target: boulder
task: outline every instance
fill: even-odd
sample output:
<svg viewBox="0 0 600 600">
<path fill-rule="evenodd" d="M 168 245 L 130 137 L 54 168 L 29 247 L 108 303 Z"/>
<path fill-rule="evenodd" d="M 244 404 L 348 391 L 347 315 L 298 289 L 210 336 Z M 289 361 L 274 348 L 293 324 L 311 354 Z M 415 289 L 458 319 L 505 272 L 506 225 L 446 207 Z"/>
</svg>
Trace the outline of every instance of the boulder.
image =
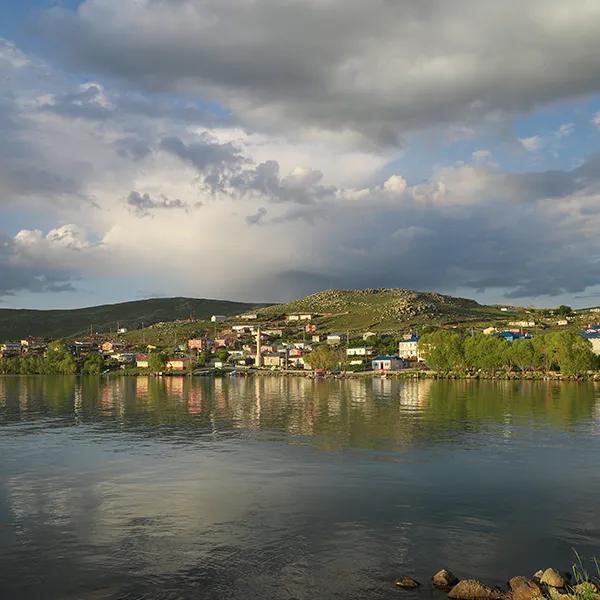
<svg viewBox="0 0 600 600">
<path fill-rule="evenodd" d="M 510 579 L 509 584 L 513 600 L 533 600 L 537 598 L 543 598 L 543 593 L 537 582 L 532 579 L 522 576 L 517 576 Z"/>
<path fill-rule="evenodd" d="M 413 589 L 419 587 L 420 583 L 413 578 L 409 576 L 404 576 L 396 581 L 395 584 L 398 587 L 404 589 Z"/>
<path fill-rule="evenodd" d="M 534 573 L 533 578 L 534 580 L 538 580 L 539 581 L 543 575 L 544 571 L 543 570 L 539 570 Z"/>
<path fill-rule="evenodd" d="M 575 597 L 565 593 L 560 592 L 557 588 L 552 587 L 548 587 L 548 593 L 551 599 L 552 600 L 575 600 Z"/>
<path fill-rule="evenodd" d="M 434 586 L 441 589 L 449 589 L 455 586 L 459 581 L 457 577 L 450 571 L 446 569 L 442 569 L 436 573 L 432 577 L 432 581 Z"/>
<path fill-rule="evenodd" d="M 477 580 L 471 579 L 465 579 L 467 580 L 462 580 L 452 588 L 448 594 L 449 599 L 450 598 L 461 600 L 499 600 L 503 598 L 504 594 L 496 588 L 493 588 L 486 585 Z"/>
<path fill-rule="evenodd" d="M 560 573 L 556 569 L 549 568 L 545 570 L 540 578 L 540 582 L 554 588 L 564 588 L 567 582 L 566 578 Z"/>
</svg>

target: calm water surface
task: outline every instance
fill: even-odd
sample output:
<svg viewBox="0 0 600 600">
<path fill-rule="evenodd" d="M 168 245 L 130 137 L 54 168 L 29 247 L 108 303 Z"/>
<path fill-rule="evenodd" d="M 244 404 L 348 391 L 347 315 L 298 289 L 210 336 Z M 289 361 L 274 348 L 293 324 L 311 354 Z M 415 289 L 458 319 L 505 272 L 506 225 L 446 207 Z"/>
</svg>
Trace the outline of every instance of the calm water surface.
<svg viewBox="0 0 600 600">
<path fill-rule="evenodd" d="M 408 573 L 426 581 L 440 566 L 501 584 L 507 577 L 551 565 L 569 567 L 574 547 L 584 556 L 600 555 L 600 387 L 594 384 L 405 382 L 388 380 L 314 381 L 296 378 L 192 379 L 0 377 L 0 598 L 22 599 L 293 599 L 438 597 L 426 588 L 413 595 L 393 589 L 394 577 Z"/>
</svg>

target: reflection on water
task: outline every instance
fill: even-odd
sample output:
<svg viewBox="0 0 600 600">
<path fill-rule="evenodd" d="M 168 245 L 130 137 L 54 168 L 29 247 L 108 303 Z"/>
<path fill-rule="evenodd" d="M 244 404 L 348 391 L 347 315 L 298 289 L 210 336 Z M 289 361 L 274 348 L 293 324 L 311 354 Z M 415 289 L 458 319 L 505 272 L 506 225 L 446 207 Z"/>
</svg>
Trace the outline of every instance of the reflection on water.
<svg viewBox="0 0 600 600">
<path fill-rule="evenodd" d="M 378 378 L 343 381 L 316 381 L 299 378 L 258 377 L 229 379 L 0 377 L 0 597 L 39 598 L 392 598 L 399 593 L 389 585 L 396 575 L 409 572 L 426 579 L 441 565 L 500 584 L 506 577 L 553 564 L 568 567 L 573 546 L 585 555 L 600 554 L 600 472 L 597 467 L 600 447 L 600 388 L 592 384 L 408 381 Z"/>
</svg>

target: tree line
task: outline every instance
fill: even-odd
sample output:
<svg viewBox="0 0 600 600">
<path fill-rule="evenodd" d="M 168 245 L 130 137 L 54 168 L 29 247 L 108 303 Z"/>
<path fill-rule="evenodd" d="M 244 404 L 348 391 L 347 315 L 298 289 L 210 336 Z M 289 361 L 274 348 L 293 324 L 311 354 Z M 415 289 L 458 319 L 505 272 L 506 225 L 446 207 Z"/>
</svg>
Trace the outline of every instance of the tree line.
<svg viewBox="0 0 600 600">
<path fill-rule="evenodd" d="M 575 375 L 600 368 L 600 357 L 593 354 L 591 343 L 581 336 L 568 332 L 553 332 L 537 335 L 532 338 L 522 338 L 509 342 L 501 337 L 478 334 L 470 336 L 454 331 L 440 330 L 435 332 L 424 334 L 419 341 L 419 351 L 431 369 L 439 371 L 460 371 L 479 370 L 488 372 L 517 370 L 526 371 L 559 371 L 567 375 Z"/>
<path fill-rule="evenodd" d="M 44 356 L 40 355 L 0 358 L 0 374 L 8 374 L 13 375 L 17 374 L 28 375 L 38 374 L 49 375 L 66 375 L 79 374 L 99 375 L 105 368 L 105 362 L 102 356 L 96 353 L 88 355 L 82 361 L 77 361 L 65 344 L 58 342 L 51 342 Z"/>
</svg>

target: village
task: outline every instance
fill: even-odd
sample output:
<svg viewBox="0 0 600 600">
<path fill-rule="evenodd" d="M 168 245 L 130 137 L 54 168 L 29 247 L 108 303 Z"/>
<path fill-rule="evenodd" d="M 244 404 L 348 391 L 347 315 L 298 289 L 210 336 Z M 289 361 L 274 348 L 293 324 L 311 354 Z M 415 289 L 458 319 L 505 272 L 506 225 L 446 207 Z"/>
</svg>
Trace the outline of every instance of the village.
<svg viewBox="0 0 600 600">
<path fill-rule="evenodd" d="M 200 375 L 223 373 L 242 375 L 254 372 L 296 372 L 308 374 L 389 373 L 410 370 L 425 371 L 436 367 L 432 351 L 431 331 L 453 332 L 458 329 L 456 325 L 444 328 L 420 327 L 425 337 L 413 330 L 398 334 L 369 331 L 328 331 L 319 325 L 322 315 L 307 312 L 266 317 L 256 311 L 232 316 L 214 314 L 209 321 L 188 322 L 197 325 L 196 334 L 183 339 L 172 338 L 169 343 L 145 343 L 145 329 L 141 339 L 133 338 L 126 327 L 116 327 L 113 333 L 97 334 L 92 331 L 86 336 L 77 339 L 51 340 L 32 337 L 0 344 L 0 359 L 10 366 L 11 361 L 40 359 L 58 345 L 72 356 L 74 365 L 93 365 L 93 369 L 72 368 L 72 372 L 96 374 L 114 372 L 133 375 L 148 373 L 167 375 L 179 374 Z M 576 328 L 576 340 L 584 340 L 594 357 L 600 357 L 600 325 L 593 322 L 596 313 L 593 308 L 589 313 L 575 316 L 552 318 L 546 323 L 533 320 L 507 321 L 484 327 L 462 327 L 460 335 L 503 342 L 503 347 L 518 341 L 532 340 L 550 326 L 553 331 Z M 159 322 L 147 328 L 148 332 L 172 327 L 179 322 Z M 14 373 L 20 371 L 6 367 L 3 372 Z"/>
</svg>

